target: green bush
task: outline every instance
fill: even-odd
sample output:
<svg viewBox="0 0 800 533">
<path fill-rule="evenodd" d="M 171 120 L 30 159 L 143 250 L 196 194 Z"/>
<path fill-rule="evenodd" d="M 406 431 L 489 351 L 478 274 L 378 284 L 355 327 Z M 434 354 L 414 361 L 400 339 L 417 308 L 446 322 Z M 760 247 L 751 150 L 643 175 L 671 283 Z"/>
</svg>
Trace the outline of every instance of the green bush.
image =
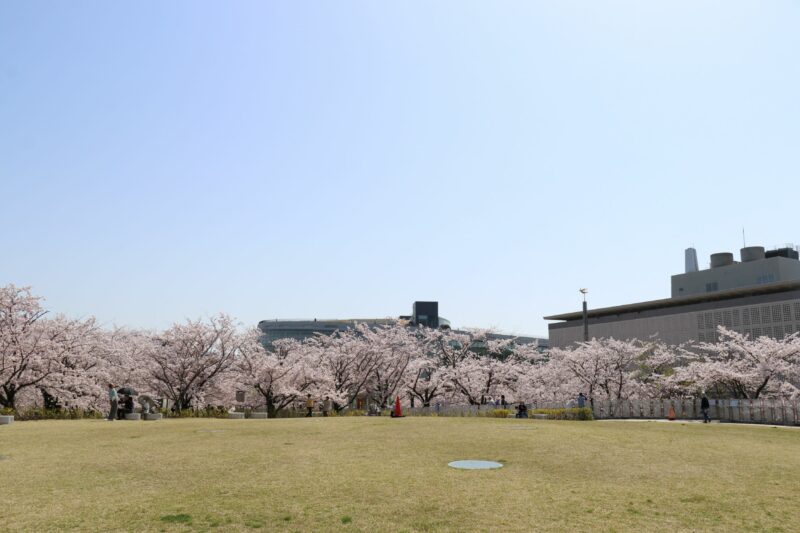
<svg viewBox="0 0 800 533">
<path fill-rule="evenodd" d="M 497 418 L 508 418 L 511 413 L 512 412 L 508 409 L 494 409 L 489 412 L 489 416 Z"/>
<path fill-rule="evenodd" d="M 9 415 L 15 415 L 15 413 L 14 409 L 7 407 L 2 407 L 4 408 L 0 408 L 0 415 L 6 416 Z"/>
<path fill-rule="evenodd" d="M 78 409 L 48 409 L 41 407 L 33 407 L 14 411 L 7 408 L 3 410 L 3 414 L 9 414 L 14 416 L 16 420 L 22 421 L 39 420 L 49 420 L 53 419 L 62 420 L 69 420 L 103 418 L 104 414 L 98 411 Z"/>
<path fill-rule="evenodd" d="M 228 418 L 228 411 L 224 407 L 218 406 L 208 406 L 203 409 L 183 409 L 179 411 L 167 410 L 164 409 L 160 410 L 161 414 L 165 417 L 174 418 Z M 248 417 L 250 410 L 246 408 L 245 412 Z"/>
<path fill-rule="evenodd" d="M 534 414 L 546 414 L 548 419 L 559 420 L 594 420 L 591 408 L 585 407 L 583 408 L 571 408 L 549 409 L 535 409 L 531 412 Z"/>
</svg>

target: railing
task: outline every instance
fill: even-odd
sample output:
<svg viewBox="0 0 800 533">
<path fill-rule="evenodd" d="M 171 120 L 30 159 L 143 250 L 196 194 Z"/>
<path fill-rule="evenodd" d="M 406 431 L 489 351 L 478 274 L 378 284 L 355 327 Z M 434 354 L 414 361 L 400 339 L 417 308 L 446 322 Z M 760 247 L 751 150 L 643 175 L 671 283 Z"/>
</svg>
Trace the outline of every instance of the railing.
<svg viewBox="0 0 800 533">
<path fill-rule="evenodd" d="M 710 400 L 709 416 L 714 421 L 783 425 L 800 425 L 800 401 L 793 401 L 778 399 L 758 399 L 754 400 L 736 399 Z M 616 418 L 635 419 L 668 419 L 671 406 L 676 419 L 702 419 L 701 399 L 642 399 L 640 400 L 599 400 L 594 402 L 593 411 L 595 419 L 612 419 Z"/>
<path fill-rule="evenodd" d="M 764 399 L 748 400 L 725 399 L 710 401 L 709 415 L 711 419 L 726 422 L 751 423 L 777 425 L 800 425 L 800 401 L 794 401 L 778 399 Z M 699 420 L 703 418 L 700 399 L 640 399 L 636 400 L 596 400 L 593 407 L 587 399 L 585 407 L 592 407 L 594 418 L 599 419 L 668 419 L 672 408 L 676 419 L 695 419 Z M 464 405 L 440 403 L 427 407 L 403 408 L 404 414 L 411 416 L 452 416 L 456 417 L 493 416 L 493 410 L 504 408 L 493 404 L 481 405 Z M 563 403 L 553 402 L 535 402 L 527 405 L 530 414 L 535 409 L 553 409 L 569 407 L 577 407 L 576 402 Z M 516 413 L 516 404 L 505 406 L 512 416 Z"/>
<path fill-rule="evenodd" d="M 800 401 L 796 400 L 767 399 L 747 400 L 726 399 L 722 400 L 710 400 L 709 415 L 711 419 L 726 422 L 751 423 L 777 425 L 800 425 Z M 626 400 L 595 400 L 593 407 L 587 398 L 586 407 L 592 408 L 595 419 L 668 419 L 672 407 L 676 419 L 695 419 L 699 420 L 703 418 L 700 399 L 648 399 Z M 507 409 L 510 416 L 516 415 L 516 404 L 510 404 L 504 407 L 491 404 L 477 405 L 436 403 L 428 407 L 403 407 L 403 414 L 407 416 L 480 417 L 493 417 L 496 409 Z M 567 404 L 556 402 L 535 402 L 527 404 L 529 417 L 535 409 L 554 409 L 578 406 L 573 400 Z M 305 409 L 285 409 L 278 413 L 278 418 L 304 417 L 306 413 Z M 392 408 L 383 409 L 384 416 Z M 315 409 L 314 416 L 320 416 L 319 411 Z M 337 416 L 347 416 L 344 411 Z"/>
</svg>

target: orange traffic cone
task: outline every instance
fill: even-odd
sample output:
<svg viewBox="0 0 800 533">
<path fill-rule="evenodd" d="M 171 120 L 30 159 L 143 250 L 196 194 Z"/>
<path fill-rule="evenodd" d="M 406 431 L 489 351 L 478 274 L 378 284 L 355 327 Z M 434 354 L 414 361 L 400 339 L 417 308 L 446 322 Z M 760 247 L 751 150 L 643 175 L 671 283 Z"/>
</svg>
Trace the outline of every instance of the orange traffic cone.
<svg viewBox="0 0 800 533">
<path fill-rule="evenodd" d="M 402 417 L 402 411 L 399 396 L 396 396 L 396 400 L 394 410 L 394 417 Z"/>
<path fill-rule="evenodd" d="M 674 409 L 672 405 L 671 404 L 669 409 L 668 416 L 668 420 L 673 421 L 674 421 L 676 417 Z"/>
</svg>

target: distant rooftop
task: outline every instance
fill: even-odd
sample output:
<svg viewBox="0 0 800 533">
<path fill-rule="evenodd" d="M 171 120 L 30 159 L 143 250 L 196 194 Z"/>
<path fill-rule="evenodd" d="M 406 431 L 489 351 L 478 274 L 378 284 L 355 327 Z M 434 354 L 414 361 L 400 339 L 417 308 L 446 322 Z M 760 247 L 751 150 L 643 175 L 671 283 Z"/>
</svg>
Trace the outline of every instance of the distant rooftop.
<svg viewBox="0 0 800 533">
<path fill-rule="evenodd" d="M 589 318 L 593 318 L 672 307 L 704 302 L 718 301 L 735 298 L 795 290 L 800 290 L 800 281 L 788 281 L 758 285 L 683 297 L 661 299 L 617 306 L 594 309 L 589 309 L 587 313 Z M 569 321 L 582 319 L 582 311 L 543 317 L 547 320 Z"/>
</svg>

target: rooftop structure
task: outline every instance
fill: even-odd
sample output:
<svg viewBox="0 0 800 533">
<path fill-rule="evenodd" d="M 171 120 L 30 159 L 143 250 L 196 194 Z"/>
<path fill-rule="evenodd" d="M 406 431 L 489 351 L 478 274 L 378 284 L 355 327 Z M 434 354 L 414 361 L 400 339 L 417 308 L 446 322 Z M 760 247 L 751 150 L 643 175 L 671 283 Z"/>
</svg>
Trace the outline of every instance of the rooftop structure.
<svg viewBox="0 0 800 533">
<path fill-rule="evenodd" d="M 290 338 L 301 340 L 320 334 L 327 335 L 354 327 L 358 324 L 365 324 L 369 326 L 385 326 L 400 322 L 412 325 L 422 325 L 435 328 L 450 328 L 450 322 L 445 318 L 438 316 L 438 302 L 418 301 L 413 303 L 412 314 L 395 318 L 334 319 L 286 319 L 264 320 L 259 322 L 258 327 L 262 334 L 262 342 L 268 344 L 280 339 Z"/>
<path fill-rule="evenodd" d="M 765 252 L 764 247 L 748 247 L 740 249 L 740 262 L 735 262 L 731 253 L 712 253 L 709 269 L 696 270 L 696 252 L 691 248 L 686 251 L 686 272 L 672 276 L 672 296 L 668 298 L 589 310 L 587 316 L 590 337 L 637 338 L 641 339 L 658 338 L 673 345 L 689 341 L 716 341 L 718 325 L 756 337 L 763 336 L 779 337 L 800 330 L 800 262 L 797 248 L 789 246 Z M 560 321 L 549 325 L 551 346 L 564 346 L 583 339 L 583 313 L 575 312 L 546 316 L 546 320 Z"/>
</svg>

